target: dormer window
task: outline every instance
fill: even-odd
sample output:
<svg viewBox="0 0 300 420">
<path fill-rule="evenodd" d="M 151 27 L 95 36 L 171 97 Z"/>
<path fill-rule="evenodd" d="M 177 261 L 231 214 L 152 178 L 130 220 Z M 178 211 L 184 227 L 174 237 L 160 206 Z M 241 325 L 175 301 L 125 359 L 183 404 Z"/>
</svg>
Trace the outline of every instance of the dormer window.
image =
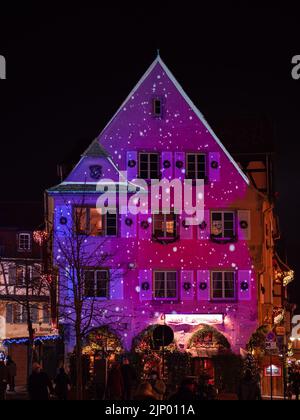
<svg viewBox="0 0 300 420">
<path fill-rule="evenodd" d="M 158 118 L 162 117 L 162 102 L 160 98 L 154 98 L 153 101 L 153 113 L 154 117 Z"/>
<path fill-rule="evenodd" d="M 28 233 L 20 233 L 18 236 L 18 247 L 19 251 L 30 251 L 31 249 L 31 235 Z"/>
</svg>

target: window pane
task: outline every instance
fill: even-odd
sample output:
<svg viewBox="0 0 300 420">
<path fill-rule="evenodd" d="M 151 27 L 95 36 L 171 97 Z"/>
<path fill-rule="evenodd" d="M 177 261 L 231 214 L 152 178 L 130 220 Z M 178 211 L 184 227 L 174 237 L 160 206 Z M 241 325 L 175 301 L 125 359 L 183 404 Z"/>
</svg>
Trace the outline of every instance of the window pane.
<svg viewBox="0 0 300 420">
<path fill-rule="evenodd" d="M 97 281 L 96 296 L 100 298 L 107 298 L 108 296 L 108 272 L 103 270 L 104 271 L 97 271 L 96 274 Z"/>
<path fill-rule="evenodd" d="M 233 272 L 225 272 L 224 275 L 224 284 L 225 292 L 224 294 L 225 298 L 234 298 L 235 296 L 235 277 Z"/>
<path fill-rule="evenodd" d="M 94 271 L 85 271 L 84 276 L 85 280 L 84 282 L 84 286 L 85 290 L 84 293 L 86 297 L 95 297 L 95 284 Z"/>
<path fill-rule="evenodd" d="M 117 214 L 115 214 L 107 213 L 106 218 L 106 232 L 107 236 L 116 236 L 117 234 Z"/>
<path fill-rule="evenodd" d="M 33 323 L 38 323 L 39 321 L 39 316 L 38 311 L 39 313 L 38 306 L 36 305 L 32 305 L 30 312 L 31 314 L 31 319 Z"/>
<path fill-rule="evenodd" d="M 164 215 L 160 214 L 158 214 L 153 216 L 154 220 L 154 235 L 159 238 L 164 237 Z"/>
<path fill-rule="evenodd" d="M 74 223 L 76 231 L 79 234 L 86 234 L 87 232 L 87 209 L 82 207 L 76 207 L 75 210 L 75 218 Z"/>
<path fill-rule="evenodd" d="M 223 297 L 223 289 L 222 272 L 214 272 L 213 275 L 213 298 L 220 299 Z"/>
<path fill-rule="evenodd" d="M 158 298 L 165 298 L 165 273 L 163 272 L 155 272 L 155 297 Z"/>
<path fill-rule="evenodd" d="M 43 323 L 46 324 L 50 324 L 50 309 L 48 305 L 44 305 L 43 308 Z"/>
<path fill-rule="evenodd" d="M 103 217 L 100 213 L 101 211 L 101 209 L 93 208 L 91 208 L 89 209 L 90 213 L 90 234 L 93 236 L 100 236 L 104 234 Z"/>
<path fill-rule="evenodd" d="M 177 296 L 177 273 L 175 272 L 168 272 L 167 275 L 167 298 L 176 298 Z"/>
</svg>

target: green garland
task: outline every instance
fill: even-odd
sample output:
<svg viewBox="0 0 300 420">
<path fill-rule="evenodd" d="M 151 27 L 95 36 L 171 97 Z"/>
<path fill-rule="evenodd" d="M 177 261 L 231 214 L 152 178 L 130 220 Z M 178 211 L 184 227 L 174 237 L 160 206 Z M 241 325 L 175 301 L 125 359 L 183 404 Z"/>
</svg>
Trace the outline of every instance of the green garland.
<svg viewBox="0 0 300 420">
<path fill-rule="evenodd" d="M 213 327 L 205 325 L 205 326 L 194 334 L 189 341 L 188 346 L 188 348 L 192 348 L 196 341 L 204 341 L 204 337 L 209 334 L 212 333 L 214 343 L 221 346 L 226 349 L 230 349 L 231 347 L 229 342 L 225 336 Z"/>
<path fill-rule="evenodd" d="M 247 350 L 250 351 L 257 349 L 264 351 L 265 349 L 266 336 L 270 330 L 270 328 L 266 325 L 262 325 L 252 334 L 247 345 Z"/>
</svg>

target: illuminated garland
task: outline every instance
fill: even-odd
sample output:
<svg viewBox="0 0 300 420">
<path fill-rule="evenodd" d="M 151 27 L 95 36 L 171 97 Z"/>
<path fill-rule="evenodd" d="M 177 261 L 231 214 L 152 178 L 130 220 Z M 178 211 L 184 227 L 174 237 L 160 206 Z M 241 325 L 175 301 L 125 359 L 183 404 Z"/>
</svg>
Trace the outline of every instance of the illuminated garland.
<svg viewBox="0 0 300 420">
<path fill-rule="evenodd" d="M 3 340 L 3 345 L 6 346 L 14 344 L 28 344 L 29 342 L 29 338 L 16 338 L 14 339 L 9 339 Z M 58 335 L 54 335 L 56 336 L 45 336 L 37 337 L 33 340 L 35 344 L 40 342 L 41 343 L 51 341 L 56 341 L 60 339 L 61 337 Z"/>
</svg>

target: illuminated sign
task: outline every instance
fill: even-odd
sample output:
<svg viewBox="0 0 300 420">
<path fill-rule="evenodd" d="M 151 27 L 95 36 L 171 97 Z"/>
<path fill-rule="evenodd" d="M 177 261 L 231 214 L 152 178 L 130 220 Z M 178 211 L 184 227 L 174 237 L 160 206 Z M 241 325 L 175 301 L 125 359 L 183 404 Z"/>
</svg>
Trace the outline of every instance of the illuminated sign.
<svg viewBox="0 0 300 420">
<path fill-rule="evenodd" d="M 173 325 L 194 325 L 207 324 L 211 325 L 216 324 L 223 324 L 223 315 L 221 314 L 198 314 L 192 315 L 172 314 L 166 314 L 165 316 L 165 320 L 166 324 Z"/>
<path fill-rule="evenodd" d="M 292 320 L 292 323 L 294 326 L 292 330 L 291 336 L 291 340 L 300 340 L 300 315 L 295 315 Z"/>
<path fill-rule="evenodd" d="M 270 376 L 277 377 L 281 377 L 282 375 L 282 371 L 281 367 L 275 366 L 276 365 L 271 365 L 265 368 L 265 376 L 270 377 Z"/>
</svg>

